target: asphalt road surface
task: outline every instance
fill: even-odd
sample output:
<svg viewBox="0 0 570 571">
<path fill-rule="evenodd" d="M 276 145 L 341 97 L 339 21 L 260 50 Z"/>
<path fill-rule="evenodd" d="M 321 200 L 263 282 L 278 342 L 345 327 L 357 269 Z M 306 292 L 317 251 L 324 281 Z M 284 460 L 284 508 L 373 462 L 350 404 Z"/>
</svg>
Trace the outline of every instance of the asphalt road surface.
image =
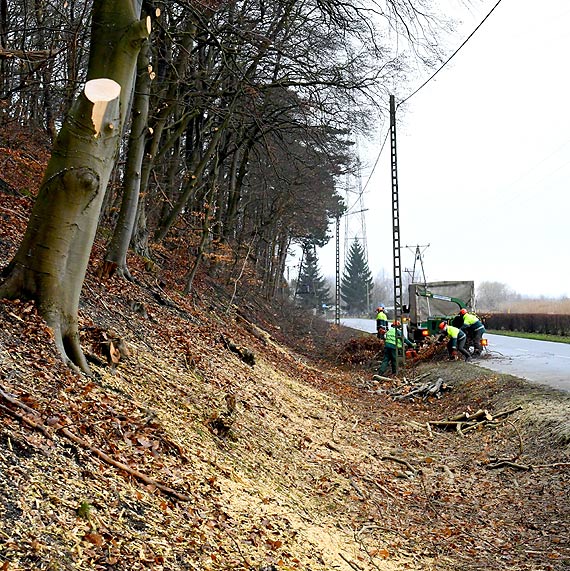
<svg viewBox="0 0 570 571">
<path fill-rule="evenodd" d="M 566 391 L 570 391 L 570 344 L 542 341 L 497 335 L 485 334 L 489 341 L 489 350 L 492 358 L 481 361 L 480 366 L 499 372 L 510 374 L 535 382 L 548 385 Z"/>
<path fill-rule="evenodd" d="M 486 334 L 489 344 L 487 358 L 474 362 L 479 366 L 498 372 L 513 375 L 536 383 L 543 384 L 562 390 L 570 392 L 570 344 L 558 343 L 497 335 Z M 367 319 L 342 319 L 341 322 L 348 327 L 372 333 L 376 331 L 375 320 Z"/>
</svg>

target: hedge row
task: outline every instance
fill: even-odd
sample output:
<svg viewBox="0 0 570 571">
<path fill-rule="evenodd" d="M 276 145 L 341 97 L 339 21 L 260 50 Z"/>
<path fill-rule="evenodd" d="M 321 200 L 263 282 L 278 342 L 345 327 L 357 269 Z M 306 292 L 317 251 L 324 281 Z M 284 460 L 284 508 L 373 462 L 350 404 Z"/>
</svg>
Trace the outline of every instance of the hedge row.
<svg viewBox="0 0 570 571">
<path fill-rule="evenodd" d="M 525 332 L 565 336 L 570 336 L 570 315 L 566 314 L 540 314 L 498 313 L 493 313 L 484 315 L 484 322 L 487 329 Z"/>
</svg>

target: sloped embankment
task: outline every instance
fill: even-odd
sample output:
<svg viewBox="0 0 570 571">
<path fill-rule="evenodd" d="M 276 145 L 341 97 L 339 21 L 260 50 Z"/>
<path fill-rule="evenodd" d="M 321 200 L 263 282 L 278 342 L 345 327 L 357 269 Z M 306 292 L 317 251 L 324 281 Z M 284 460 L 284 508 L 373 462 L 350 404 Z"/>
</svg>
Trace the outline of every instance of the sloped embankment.
<svg viewBox="0 0 570 571">
<path fill-rule="evenodd" d="M 210 293 L 207 304 L 190 303 L 151 286 L 140 287 L 113 280 L 103 285 L 90 277 L 82 310 L 83 346 L 100 360 L 91 379 L 75 376 L 56 360 L 49 334 L 29 304 L 2 301 L 1 366 L 1 420 L 0 491 L 2 495 L 0 557 L 5 569 L 301 569 L 306 570 L 439 569 L 562 569 L 569 563 L 568 441 L 568 397 L 552 391 L 545 391 L 459 363 L 423 365 L 412 374 L 442 376 L 454 388 L 438 401 L 394 402 L 387 394 L 392 384 L 369 389 L 367 371 L 329 367 L 275 341 L 283 332 L 270 322 L 250 323 Z M 496 412 L 516 404 L 523 407 L 503 422 L 463 436 L 426 427 L 426 422 L 481 408 Z M 498 456 L 530 468 L 488 468 Z M 333 331 L 329 340 L 331 354 L 340 350 Z"/>
<path fill-rule="evenodd" d="M 182 298 L 156 276 L 144 272 L 140 259 L 129 263 L 141 286 L 118 281 L 99 282 L 92 271 L 103 255 L 97 244 L 82 295 L 82 344 L 93 356 L 93 378 L 77 377 L 57 360 L 50 335 L 29 303 L 0 301 L 0 569 L 5 570 L 278 570 L 333 571 L 411 570 L 466 571 L 471 569 L 560 570 L 569 567 L 568 397 L 456 362 L 453 367 L 427 363 L 407 373 L 408 377 L 443 377 L 453 387 L 441 400 L 393 401 L 388 394 L 398 383 L 369 386 L 374 346 L 367 342 L 364 357 L 348 340 L 353 334 L 310 319 L 292 320 L 292 308 L 264 308 L 252 298 L 235 300 L 219 286 L 198 277 L 193 297 Z M 5 182 L 0 190 L 0 267 L 7 264 L 22 236 L 30 210 L 29 192 L 37 188 L 48 156 L 46 149 L 31 149 L 28 137 L 2 149 Z M 503 421 L 462 435 L 429 427 L 426 422 L 484 408 L 494 413 L 522 406 Z M 524 467 L 488 468 L 502 458 Z"/>
</svg>

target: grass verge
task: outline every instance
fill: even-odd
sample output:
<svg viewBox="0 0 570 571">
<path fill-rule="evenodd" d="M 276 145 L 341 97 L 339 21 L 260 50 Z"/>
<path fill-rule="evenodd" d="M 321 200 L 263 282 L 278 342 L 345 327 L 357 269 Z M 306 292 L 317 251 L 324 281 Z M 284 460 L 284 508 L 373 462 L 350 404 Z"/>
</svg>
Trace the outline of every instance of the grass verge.
<svg viewBox="0 0 570 571">
<path fill-rule="evenodd" d="M 515 331 L 493 330 L 486 331 L 491 334 L 522 338 L 563 343 L 570 344 L 570 337 L 564 336 L 553 335 L 536 333 L 531 333 Z"/>
</svg>

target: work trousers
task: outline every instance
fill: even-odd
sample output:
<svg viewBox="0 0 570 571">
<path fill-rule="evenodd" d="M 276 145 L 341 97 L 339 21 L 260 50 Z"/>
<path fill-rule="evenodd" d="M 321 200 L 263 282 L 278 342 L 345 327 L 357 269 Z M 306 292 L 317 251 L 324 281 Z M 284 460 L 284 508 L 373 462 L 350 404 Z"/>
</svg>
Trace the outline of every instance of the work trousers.
<svg viewBox="0 0 570 571">
<path fill-rule="evenodd" d="M 396 348 L 388 347 L 385 346 L 383 359 L 380 365 L 378 372 L 379 375 L 383 375 L 385 373 L 389 366 L 391 366 L 392 372 L 394 375 L 397 371 L 397 352 Z"/>
<path fill-rule="evenodd" d="M 483 335 L 486 331 L 484 327 L 480 327 L 475 330 L 472 330 L 470 333 L 473 340 L 474 350 L 474 354 L 481 355 L 482 351 L 481 340 Z"/>
<path fill-rule="evenodd" d="M 470 356 L 469 352 L 465 349 L 466 335 L 464 334 L 458 336 L 456 346 L 453 339 L 451 337 L 447 345 L 448 350 L 450 357 L 454 357 L 453 356 L 454 349 L 458 351 L 464 356 L 465 360 L 469 360 Z"/>
</svg>

